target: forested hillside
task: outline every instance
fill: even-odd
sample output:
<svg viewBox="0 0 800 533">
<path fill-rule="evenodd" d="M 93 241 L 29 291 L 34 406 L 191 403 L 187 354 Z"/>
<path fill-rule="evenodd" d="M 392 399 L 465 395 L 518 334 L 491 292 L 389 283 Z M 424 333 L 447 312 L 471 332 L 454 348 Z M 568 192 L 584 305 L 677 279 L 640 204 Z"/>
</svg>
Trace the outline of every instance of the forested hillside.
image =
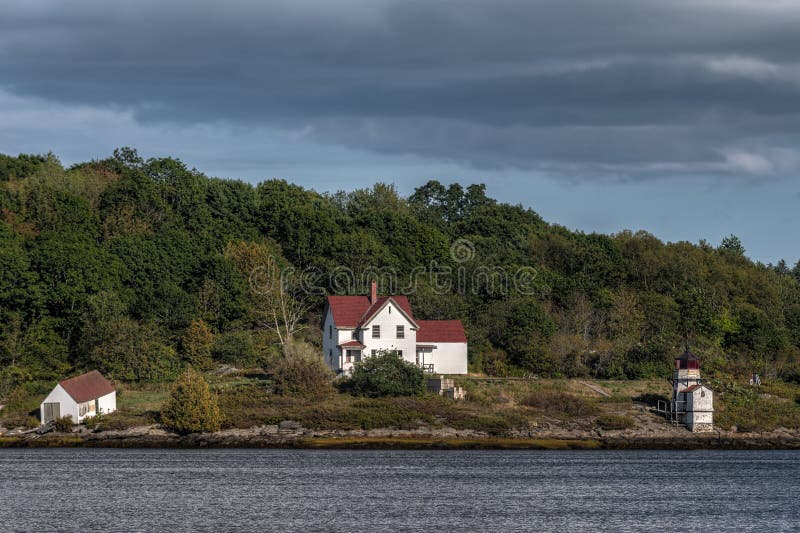
<svg viewBox="0 0 800 533">
<path fill-rule="evenodd" d="M 279 351 L 280 343 L 293 336 L 316 342 L 321 311 L 325 292 L 364 292 L 370 277 L 409 294 L 418 318 L 461 318 L 468 330 L 471 370 L 500 375 L 529 372 L 552 376 L 589 376 L 615 378 L 667 377 L 673 357 L 689 342 L 708 370 L 745 374 L 754 371 L 796 379 L 800 350 L 800 269 L 752 263 L 735 236 L 719 245 L 662 242 L 648 233 L 582 234 L 544 221 L 532 210 L 491 200 L 482 185 L 458 186 L 430 182 L 403 199 L 390 184 L 327 196 L 277 179 L 255 184 L 207 177 L 173 158 L 143 160 L 134 150 L 120 149 L 109 159 L 64 168 L 54 156 L 0 156 L 0 361 L 5 391 L 22 381 L 59 378 L 77 370 L 96 368 L 123 382 L 171 380 L 188 364 L 205 369 L 221 363 L 239 366 L 257 365 Z M 284 273 L 285 289 L 276 289 L 274 269 Z"/>
</svg>

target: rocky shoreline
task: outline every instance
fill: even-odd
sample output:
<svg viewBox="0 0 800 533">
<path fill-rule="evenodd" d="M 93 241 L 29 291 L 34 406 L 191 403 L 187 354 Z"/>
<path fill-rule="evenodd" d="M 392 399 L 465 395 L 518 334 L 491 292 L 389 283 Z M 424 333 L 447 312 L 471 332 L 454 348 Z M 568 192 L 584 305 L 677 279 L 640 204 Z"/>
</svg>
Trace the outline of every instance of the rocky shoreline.
<svg viewBox="0 0 800 533">
<path fill-rule="evenodd" d="M 0 435 L 0 447 L 100 447 L 123 448 L 238 448 L 377 449 L 682 449 L 800 449 L 800 431 L 782 428 L 768 433 L 741 433 L 719 430 L 707 433 L 693 434 L 681 428 L 666 427 L 659 430 L 624 430 L 620 431 L 584 430 L 548 430 L 516 431 L 503 436 L 495 436 L 481 431 L 456 429 L 447 427 L 438 428 L 351 430 L 317 430 L 305 428 L 293 421 L 284 421 L 277 425 L 268 425 L 245 429 L 229 429 L 213 433 L 184 435 L 175 434 L 154 425 L 98 432 L 90 432 L 84 428 L 72 433 L 22 434 L 11 432 Z"/>
</svg>

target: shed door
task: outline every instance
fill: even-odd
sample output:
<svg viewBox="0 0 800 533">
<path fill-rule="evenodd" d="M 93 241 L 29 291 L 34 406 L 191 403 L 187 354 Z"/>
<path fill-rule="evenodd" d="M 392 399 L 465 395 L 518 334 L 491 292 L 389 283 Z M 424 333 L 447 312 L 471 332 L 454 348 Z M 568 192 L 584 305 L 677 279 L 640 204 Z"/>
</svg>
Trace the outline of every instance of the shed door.
<svg viewBox="0 0 800 533">
<path fill-rule="evenodd" d="M 56 419 L 60 418 L 60 403 L 44 403 L 44 418 L 43 422 L 47 423 Z"/>
</svg>

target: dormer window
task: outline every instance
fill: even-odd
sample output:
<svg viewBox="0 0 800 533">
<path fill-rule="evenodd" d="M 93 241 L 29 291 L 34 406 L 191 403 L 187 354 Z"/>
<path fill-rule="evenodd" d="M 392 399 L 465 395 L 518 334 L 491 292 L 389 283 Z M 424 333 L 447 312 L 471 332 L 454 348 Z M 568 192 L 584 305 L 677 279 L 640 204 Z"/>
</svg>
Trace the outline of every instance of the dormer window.
<svg viewBox="0 0 800 533">
<path fill-rule="evenodd" d="M 372 338 L 375 339 L 379 339 L 380 337 L 380 326 L 378 325 L 373 325 L 372 328 Z"/>
</svg>

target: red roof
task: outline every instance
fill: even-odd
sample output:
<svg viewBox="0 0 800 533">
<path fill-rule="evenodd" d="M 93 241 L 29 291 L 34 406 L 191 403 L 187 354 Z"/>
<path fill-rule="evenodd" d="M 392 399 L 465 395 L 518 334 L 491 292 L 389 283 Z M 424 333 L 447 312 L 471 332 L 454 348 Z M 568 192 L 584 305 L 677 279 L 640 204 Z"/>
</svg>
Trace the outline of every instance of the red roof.
<svg viewBox="0 0 800 533">
<path fill-rule="evenodd" d="M 352 340 L 338 345 L 338 347 L 349 348 L 363 348 L 366 346 L 357 340 Z"/>
<path fill-rule="evenodd" d="M 354 328 L 357 326 L 361 318 L 370 307 L 369 298 L 366 296 L 328 296 L 328 304 L 333 315 L 333 320 L 337 327 Z"/>
<path fill-rule="evenodd" d="M 76 402 L 81 403 L 99 398 L 115 391 L 114 387 L 99 371 L 95 370 L 79 376 L 64 380 L 59 383 L 61 386 Z"/>
<path fill-rule="evenodd" d="M 418 320 L 419 328 L 417 332 L 417 342 L 442 342 L 467 343 L 467 338 L 463 326 L 460 320 Z"/>
<path fill-rule="evenodd" d="M 416 322 L 413 316 L 410 304 L 406 296 L 400 295 L 398 296 L 391 296 L 379 297 L 373 305 L 369 307 L 360 321 L 359 325 L 366 324 L 386 303 L 390 299 L 394 301 L 408 317 L 412 323 Z"/>
<path fill-rule="evenodd" d="M 414 320 L 410 304 L 406 296 L 399 295 L 397 296 L 387 296 L 379 297 L 374 304 L 370 305 L 370 299 L 366 296 L 328 296 L 328 304 L 333 314 L 334 322 L 338 328 L 355 328 L 360 326 L 369 321 L 374 315 L 383 305 L 390 298 L 404 311 L 413 322 Z"/>
</svg>

